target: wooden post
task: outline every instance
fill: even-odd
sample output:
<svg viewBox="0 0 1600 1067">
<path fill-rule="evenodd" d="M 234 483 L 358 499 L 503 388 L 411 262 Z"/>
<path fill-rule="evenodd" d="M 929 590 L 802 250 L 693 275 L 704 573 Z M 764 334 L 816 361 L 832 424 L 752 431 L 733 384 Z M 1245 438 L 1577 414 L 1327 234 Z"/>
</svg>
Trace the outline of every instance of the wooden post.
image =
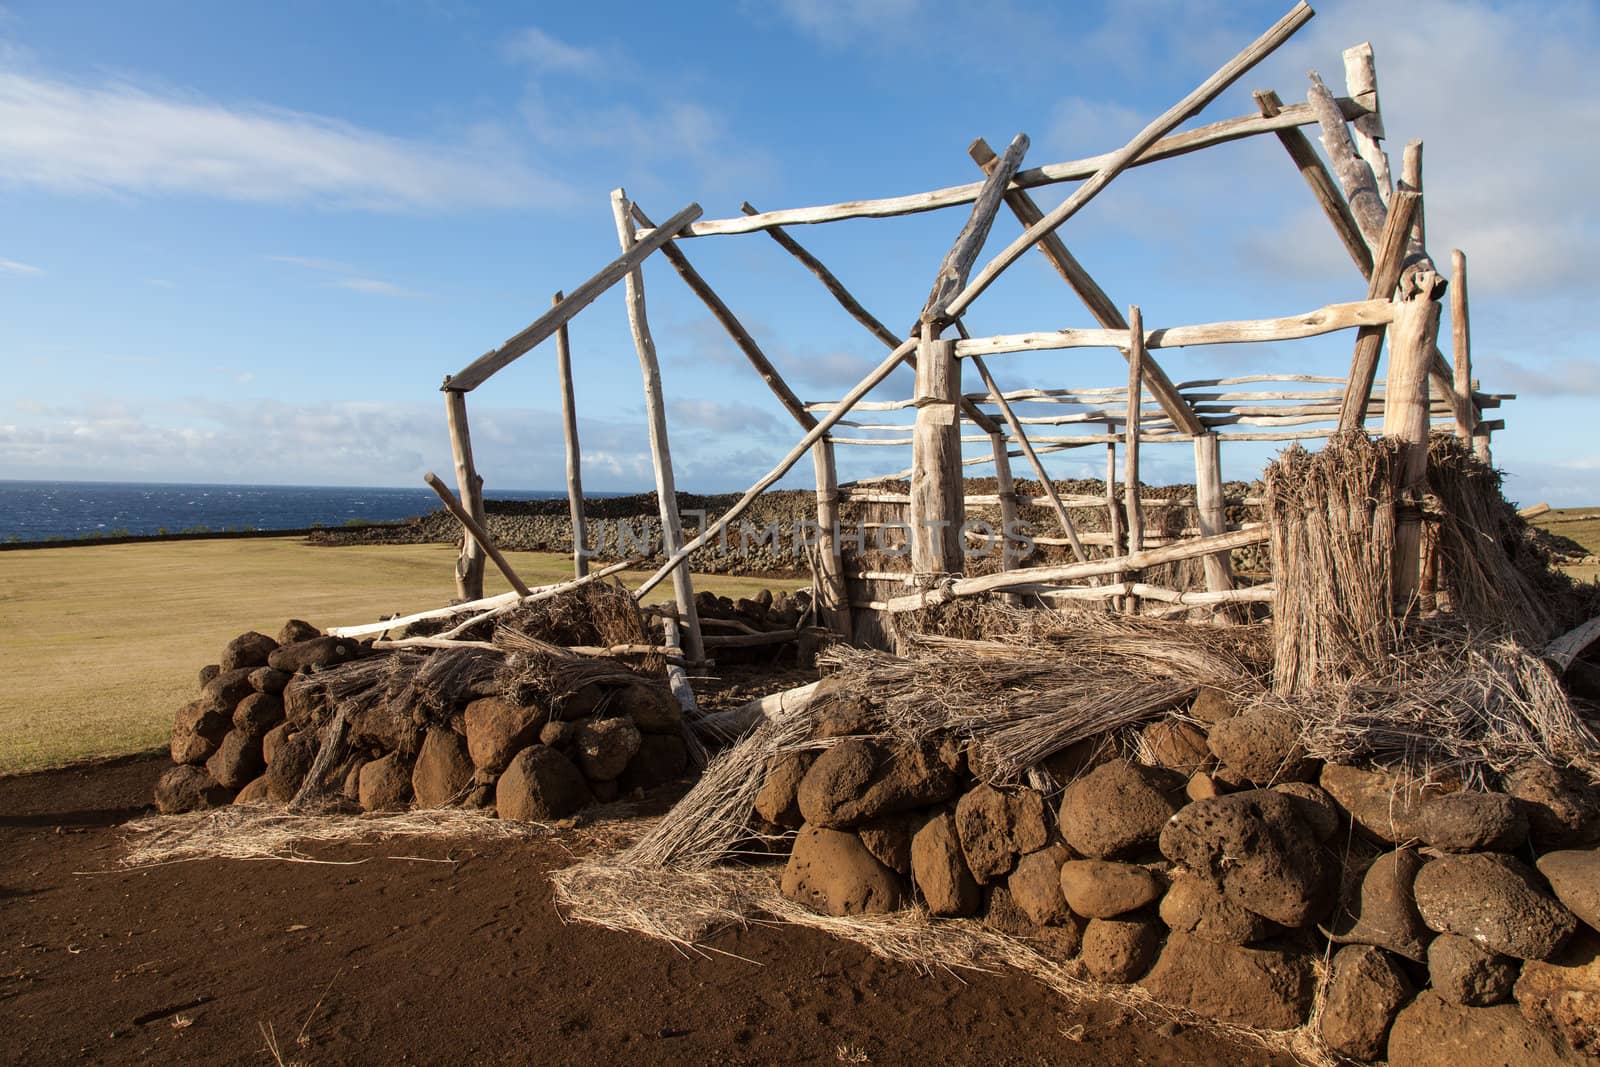
<svg viewBox="0 0 1600 1067">
<path fill-rule="evenodd" d="M 1486 463 L 1490 462 L 1488 433 L 1478 430 L 1477 410 L 1473 398 L 1472 369 L 1467 263 L 1465 255 L 1460 249 L 1453 249 L 1452 256 L 1451 313 L 1454 379 L 1457 411 L 1456 434 L 1471 441 L 1475 454 Z"/>
<path fill-rule="evenodd" d="M 1125 554 L 1125 546 L 1123 542 L 1122 515 L 1117 500 L 1117 458 L 1115 441 L 1106 441 L 1106 466 L 1105 493 L 1108 518 L 1109 554 L 1114 557 Z M 1120 584 L 1124 577 L 1119 571 L 1111 575 L 1112 584 Z M 1107 426 L 1108 431 L 1113 430 L 1113 424 L 1108 421 Z"/>
<path fill-rule="evenodd" d="M 581 458 L 576 417 L 574 389 L 571 374 L 569 338 L 567 324 L 563 323 L 557 331 L 558 374 L 562 398 L 562 415 L 565 449 L 565 464 L 573 547 L 575 577 L 582 578 L 588 573 L 586 520 L 581 480 Z M 564 295 L 558 291 L 552 298 L 552 305 L 560 305 Z"/>
<path fill-rule="evenodd" d="M 670 560 L 684 547 L 684 537 L 676 497 L 675 479 L 671 461 L 662 385 L 657 357 L 647 320 L 641 268 L 635 266 L 626 276 L 625 284 L 630 325 L 639 359 L 644 386 L 650 441 L 662 527 L 664 555 Z M 684 627 L 684 650 L 690 661 L 698 663 L 706 659 L 687 557 L 671 572 L 679 615 Z M 633 248 L 635 231 L 625 192 L 619 188 L 611 193 L 613 211 L 622 251 L 625 255 Z"/>
<path fill-rule="evenodd" d="M 1402 191 L 1394 195 L 1384 223 L 1368 288 L 1369 299 L 1391 299 L 1399 281 L 1404 265 L 1411 224 L 1418 207 L 1419 194 Z M 1361 327 L 1358 333 L 1341 408 L 1339 427 L 1341 431 L 1359 430 L 1364 424 L 1380 352 L 1387 327 Z"/>
<path fill-rule="evenodd" d="M 960 529 L 965 519 L 959 416 L 956 402 L 961 388 L 954 340 L 936 340 L 933 327 L 925 325 L 918 353 L 915 394 L 916 409 L 909 513 L 913 571 L 918 577 L 961 573 L 963 548 Z"/>
<path fill-rule="evenodd" d="M 1194 438 L 1196 481 L 1197 523 L 1201 536 L 1214 536 L 1227 532 L 1227 519 L 1220 465 L 1220 439 L 1214 432 Z M 1203 558 L 1207 592 L 1217 592 L 1232 589 L 1231 553 L 1221 552 Z M 1227 615 L 1227 607 L 1221 607 L 1215 616 L 1219 621 Z"/>
<path fill-rule="evenodd" d="M 994 432 L 989 435 L 996 470 L 997 492 L 1001 521 L 1000 541 L 1001 551 L 1000 566 L 1002 570 L 1014 569 L 1023 561 L 1020 552 L 1013 552 L 1011 532 L 1020 528 L 1020 511 L 1011 468 L 1007 441 L 1004 432 Z"/>
<path fill-rule="evenodd" d="M 448 511 L 461 523 L 464 529 L 495 563 L 497 567 L 520 597 L 532 596 L 533 592 L 516 573 L 483 527 L 456 498 L 432 471 L 425 473 L 424 480 L 438 495 Z"/>
<path fill-rule="evenodd" d="M 821 622 L 845 640 L 851 640 L 853 631 L 848 594 L 844 576 L 839 529 L 840 514 L 835 452 L 831 438 L 823 437 L 812 448 L 816 479 L 816 510 L 818 530 L 819 586 L 815 591 Z"/>
<path fill-rule="evenodd" d="M 1398 438 L 1402 443 L 1399 464 L 1399 483 L 1403 495 L 1396 514 L 1393 572 L 1395 608 L 1402 613 L 1410 610 L 1420 590 L 1421 545 L 1420 500 L 1426 476 L 1430 422 L 1429 371 L 1440 318 L 1440 304 L 1429 296 L 1431 285 L 1412 298 L 1400 300 L 1396 319 L 1392 327 L 1383 427 L 1385 436 Z"/>
<path fill-rule="evenodd" d="M 1134 305 L 1129 307 L 1128 394 L 1124 452 L 1125 457 L 1124 496 L 1128 531 L 1127 540 L 1129 556 L 1143 551 L 1143 515 L 1140 494 L 1139 456 L 1142 397 L 1142 381 L 1145 344 L 1141 309 Z M 1137 613 L 1137 600 L 1129 596 L 1127 605 L 1130 612 Z"/>
<path fill-rule="evenodd" d="M 482 492 L 483 481 L 476 471 L 473 459 L 467 415 L 465 392 L 446 387 L 447 419 L 459 496 L 466 511 L 481 526 L 486 526 Z M 483 598 L 484 548 L 463 525 L 463 543 L 456 567 L 456 585 L 458 598 L 469 601 Z"/>
<path fill-rule="evenodd" d="M 1376 79 L 1374 53 L 1369 41 L 1344 50 L 1343 57 L 1348 95 L 1369 109 L 1352 121 L 1353 136 L 1358 152 L 1371 168 L 1379 195 L 1387 204 L 1392 192 L 1392 182 L 1388 157 L 1380 145 L 1385 135 Z"/>
</svg>

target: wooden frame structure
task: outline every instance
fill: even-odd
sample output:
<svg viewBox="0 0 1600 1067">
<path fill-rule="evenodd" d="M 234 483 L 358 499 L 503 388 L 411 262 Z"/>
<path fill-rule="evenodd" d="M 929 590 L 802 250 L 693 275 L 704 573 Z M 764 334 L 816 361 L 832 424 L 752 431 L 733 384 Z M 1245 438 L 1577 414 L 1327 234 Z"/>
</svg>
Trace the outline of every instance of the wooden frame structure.
<svg viewBox="0 0 1600 1067">
<path fill-rule="evenodd" d="M 1313 72 L 1305 103 L 1285 104 L 1274 90 L 1255 92 L 1257 112 L 1174 133 L 1303 26 L 1314 14 L 1303 1 L 1121 148 L 1103 155 L 1023 169 L 1029 139 L 1020 134 L 998 155 L 980 138 L 969 149 L 981 178 L 966 184 L 895 197 L 768 212 L 745 204 L 739 217 L 707 220 L 693 203 L 656 225 L 619 188 L 611 196 L 621 253 L 522 331 L 444 380 L 464 535 L 456 582 L 462 600 L 481 601 L 484 557 L 498 558 L 483 526 L 482 482 L 472 458 L 465 397 L 511 362 L 556 336 L 578 577 L 584 576 L 581 476 L 566 324 L 601 293 L 621 282 L 641 368 L 666 560 L 635 592 L 640 599 L 670 579 L 686 661 L 706 658 L 687 560 L 726 531 L 755 500 L 810 453 L 815 470 L 818 543 L 812 562 L 820 620 L 846 640 L 868 619 L 880 630 L 885 616 L 984 591 L 1054 599 L 1103 599 L 1135 610 L 1227 612 L 1270 599 L 1269 586 L 1236 587 L 1229 553 L 1268 538 L 1258 524 L 1229 525 L 1228 505 L 1221 476 L 1221 445 L 1229 441 L 1312 441 L 1355 429 L 1378 429 L 1404 441 L 1407 477 L 1421 481 L 1430 429 L 1444 422 L 1488 460 L 1491 433 L 1504 424 L 1482 415 L 1508 397 L 1479 392 L 1472 379 L 1463 254 L 1451 253 L 1452 358 L 1437 346 L 1444 278 L 1424 245 L 1420 141 L 1408 144 L 1398 182 L 1388 166 L 1372 48 L 1364 43 L 1344 53 L 1346 96 L 1336 98 Z M 1125 170 L 1264 133 L 1277 137 L 1367 283 L 1366 298 L 1270 319 L 1147 327 L 1137 304 L 1122 310 L 1068 249 L 1059 229 Z M 678 512 L 658 361 L 646 313 L 641 263 L 658 251 L 721 325 L 801 431 L 791 450 L 728 511 L 689 537 Z M 839 401 L 804 402 L 787 384 L 755 338 L 692 264 L 685 248 L 695 239 L 763 232 L 799 262 L 887 351 L 882 361 Z M 903 334 L 883 325 L 787 228 L 861 218 L 882 218 L 961 207 L 968 209 L 912 328 Z M 1036 248 L 1099 322 L 1097 328 L 970 337 L 963 317 L 1000 274 Z M 1292 340 L 1354 330 L 1350 371 L 1344 378 L 1276 372 L 1174 383 L 1160 363 L 1163 351 L 1174 347 Z M 1045 506 L 1062 537 L 1035 539 L 1071 549 L 1071 562 L 1028 566 L 1006 546 L 996 573 L 965 574 L 962 530 L 968 508 L 996 507 L 1008 534 L 1024 507 Z M 1116 349 L 1128 362 L 1127 387 L 1001 391 L 985 361 L 1008 353 Z M 841 543 L 841 511 L 851 505 L 872 505 L 908 531 L 909 571 L 850 565 Z M 1139 489 L 1142 449 L 1181 442 L 1193 450 L 1195 497 L 1182 501 L 1148 499 Z M 1107 467 L 1105 497 L 1062 497 L 1039 457 L 1082 447 L 1104 447 Z M 838 447 L 911 447 L 911 467 L 877 479 L 838 484 Z M 1414 508 L 1398 525 L 1397 597 L 1413 597 L 1419 584 L 1420 532 Z M 1200 561 L 1204 588 L 1174 590 L 1141 579 L 1141 571 L 1182 560 Z M 896 402 L 863 400 L 902 363 L 915 371 L 914 395 Z M 1022 224 L 1021 235 L 979 265 L 991 227 L 1003 206 Z M 1194 522 L 1177 535 L 1152 536 L 1148 510 L 1193 508 Z M 990 496 L 965 492 L 965 468 L 993 464 L 998 490 Z M 1042 210 L 1029 190 L 1070 180 L 1079 184 L 1058 207 Z M 1044 496 L 1019 496 L 1010 464 L 1023 458 Z M 1107 517 L 1105 532 L 1079 531 L 1071 512 L 1087 507 Z M 865 421 L 865 413 L 911 411 L 910 424 Z M 851 597 L 852 581 L 893 594 Z M 1317 127 L 1328 163 L 1302 130 Z M 989 445 L 988 455 L 964 456 L 964 444 Z M 1390 350 L 1385 378 L 1376 379 L 1384 342 Z M 968 367 L 982 388 L 964 387 Z"/>
</svg>

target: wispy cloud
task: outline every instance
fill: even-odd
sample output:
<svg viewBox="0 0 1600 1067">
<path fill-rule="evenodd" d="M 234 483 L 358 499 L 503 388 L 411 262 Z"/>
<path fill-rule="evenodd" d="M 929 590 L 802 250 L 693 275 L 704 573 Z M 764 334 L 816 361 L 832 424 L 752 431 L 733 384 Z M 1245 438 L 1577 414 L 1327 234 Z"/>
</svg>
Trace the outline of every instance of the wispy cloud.
<svg viewBox="0 0 1600 1067">
<path fill-rule="evenodd" d="M 1496 387 L 1531 397 L 1587 397 L 1600 396 L 1600 361 L 1593 359 L 1562 359 L 1536 367 L 1512 359 L 1491 355 L 1477 355 L 1475 359 L 1475 371 L 1481 374 Z"/>
<path fill-rule="evenodd" d="M 424 295 L 383 280 L 359 277 L 340 279 L 335 283 L 337 287 L 367 294 L 394 297 L 415 298 Z"/>
<path fill-rule="evenodd" d="M 599 49 L 576 45 L 559 39 L 537 27 L 526 27 L 515 34 L 503 45 L 503 53 L 512 60 L 528 62 L 539 70 L 575 74 L 590 75 L 602 72 L 609 67 L 608 56 Z"/>
<path fill-rule="evenodd" d="M 29 275 L 37 275 L 45 273 L 42 268 L 29 264 L 10 259 L 0 258 L 0 273 L 5 273 Z"/>
<path fill-rule="evenodd" d="M 252 202 L 287 202 L 370 211 L 439 211 L 478 207 L 503 208 L 565 203 L 571 194 L 564 184 L 498 152 L 470 143 L 452 144 L 391 135 L 324 116 L 256 105 L 225 105 L 185 94 L 149 91 L 122 83 L 91 86 L 0 70 L 0 183 L 71 193 L 107 193 L 144 196 L 186 194 Z"/>
<path fill-rule="evenodd" d="M 427 295 L 385 280 L 364 276 L 360 268 L 344 262 L 316 257 L 292 255 L 272 255 L 265 258 L 270 261 L 318 273 L 338 276 L 327 283 L 334 287 L 372 295 L 409 298 L 419 298 Z"/>
<path fill-rule="evenodd" d="M 777 421 L 770 412 L 752 404 L 740 402 L 722 402 L 705 399 L 678 399 L 668 402 L 668 413 L 673 420 L 682 422 L 698 431 L 736 434 L 740 433 L 771 434 L 778 429 Z"/>
</svg>

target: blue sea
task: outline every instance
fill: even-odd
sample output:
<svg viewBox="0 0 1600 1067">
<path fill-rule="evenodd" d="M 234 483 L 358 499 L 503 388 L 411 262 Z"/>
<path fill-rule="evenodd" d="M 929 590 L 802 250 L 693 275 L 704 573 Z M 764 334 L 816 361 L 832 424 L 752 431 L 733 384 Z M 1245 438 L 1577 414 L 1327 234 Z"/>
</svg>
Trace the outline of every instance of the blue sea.
<svg viewBox="0 0 1600 1067">
<path fill-rule="evenodd" d="M 440 509 L 439 499 L 429 489 L 183 484 L 16 481 L 0 480 L 0 541 L 36 541 L 104 536 L 153 535 L 204 530 L 214 532 L 251 528 L 263 530 L 339 526 L 356 520 L 394 521 Z M 486 496 L 497 499 L 543 499 L 564 497 L 564 492 L 528 491 L 487 491 Z"/>
</svg>

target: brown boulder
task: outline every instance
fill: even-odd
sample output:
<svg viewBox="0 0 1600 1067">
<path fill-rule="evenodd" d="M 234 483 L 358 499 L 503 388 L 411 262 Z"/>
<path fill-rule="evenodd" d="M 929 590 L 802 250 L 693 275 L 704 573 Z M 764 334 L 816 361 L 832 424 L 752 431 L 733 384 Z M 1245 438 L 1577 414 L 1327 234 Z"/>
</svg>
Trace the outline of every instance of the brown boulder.
<svg viewBox="0 0 1600 1067">
<path fill-rule="evenodd" d="M 1318 786 L 1307 782 L 1285 782 L 1272 787 L 1274 791 L 1289 797 L 1299 815 L 1320 841 L 1329 841 L 1337 832 L 1341 822 L 1341 812 L 1331 796 Z"/>
<path fill-rule="evenodd" d="M 1542 1028 L 1524 1019 L 1512 1005 L 1476 1009 L 1454 1004 L 1426 989 L 1398 1014 L 1390 1030 L 1386 1056 L 1392 1067 L 1552 1067 L 1573 1062 Z"/>
<path fill-rule="evenodd" d="M 363 656 L 366 651 L 358 641 L 348 638 L 320 636 L 278 647 L 270 653 L 266 665 L 288 673 L 309 672 L 351 662 Z"/>
<path fill-rule="evenodd" d="M 242 699 L 253 693 L 254 689 L 249 680 L 251 670 L 246 668 L 220 672 L 202 687 L 201 697 L 210 707 L 230 717 L 233 710 Z"/>
<path fill-rule="evenodd" d="M 219 664 L 209 664 L 202 667 L 198 673 L 198 680 L 199 684 L 202 689 L 221 672 L 221 668 Z"/>
<path fill-rule="evenodd" d="M 1004 793 L 987 784 L 981 784 L 960 798 L 955 811 L 956 826 L 969 869 L 981 885 L 1008 874 L 1020 854 L 1043 848 L 1049 840 L 1042 796 L 1032 789 L 1023 789 L 1013 793 Z"/>
<path fill-rule="evenodd" d="M 614 781 L 626 768 L 641 747 L 641 732 L 629 718 L 608 718 L 589 721 L 580 725 L 575 738 L 574 751 L 579 768 L 590 781 Z"/>
<path fill-rule="evenodd" d="M 1363 945 L 1351 945 L 1340 950 L 1334 957 L 1320 1017 L 1320 1031 L 1323 1041 L 1336 1052 L 1360 1060 L 1375 1060 L 1384 1056 L 1389 1029 L 1397 1013 L 1414 995 L 1412 984 L 1399 964 L 1380 948 Z"/>
<path fill-rule="evenodd" d="M 1536 848 L 1542 851 L 1566 849 L 1600 842 L 1600 787 L 1589 781 L 1583 773 L 1572 769 L 1553 767 L 1540 759 L 1528 759 L 1519 764 L 1504 776 L 1503 787 L 1508 794 L 1522 802 L 1530 824 L 1530 837 Z"/>
<path fill-rule="evenodd" d="M 1175 879 L 1161 900 L 1158 909 L 1162 921 L 1175 932 L 1188 934 L 1203 940 L 1226 944 L 1243 945 L 1266 940 L 1278 931 L 1276 925 L 1233 902 L 1226 897 L 1220 887 L 1203 878 L 1192 875 L 1184 875 Z"/>
<path fill-rule="evenodd" d="M 808 701 L 807 712 L 813 716 L 814 724 L 811 736 L 816 739 L 843 737 L 878 733 L 882 726 L 882 718 L 866 701 L 851 690 L 847 684 L 834 676 L 820 682 Z"/>
<path fill-rule="evenodd" d="M 201 764 L 212 756 L 230 729 L 230 717 L 207 700 L 200 699 L 185 705 L 176 712 L 170 746 L 170 755 L 175 764 Z"/>
<path fill-rule="evenodd" d="M 622 792 L 647 791 L 683 776 L 689 767 L 689 755 L 682 736 L 673 734 L 642 734 L 639 749 L 617 782 Z"/>
<path fill-rule="evenodd" d="M 876 859 L 900 875 L 909 876 L 912 871 L 912 840 L 925 821 L 917 812 L 892 814 L 863 824 L 856 830 L 863 844 Z"/>
<path fill-rule="evenodd" d="M 398 753 L 391 753 L 362 766 L 358 780 L 358 797 L 361 808 L 367 812 L 404 810 L 411 795 L 411 768 Z"/>
<path fill-rule="evenodd" d="M 756 813 L 768 822 L 786 829 L 798 829 L 804 822 L 798 803 L 799 785 L 815 759 L 815 754 L 807 751 L 795 751 L 778 756 L 769 762 L 761 789 L 756 796 L 753 807 Z"/>
<path fill-rule="evenodd" d="M 233 713 L 232 722 L 235 729 L 255 738 L 260 738 L 273 728 L 285 720 L 285 708 L 280 698 L 274 695 L 261 692 L 255 692 L 240 701 Z"/>
<path fill-rule="evenodd" d="M 1131 858 L 1155 845 L 1166 823 L 1178 811 L 1174 797 L 1181 794 L 1183 778 L 1168 771 L 1142 766 L 1123 759 L 1113 759 L 1093 769 L 1065 789 L 1059 817 L 1062 836 L 1074 851 L 1089 858 L 1106 859 Z"/>
<path fill-rule="evenodd" d="M 1471 938 L 1492 951 L 1522 959 L 1546 959 L 1553 955 L 1574 931 L 1577 920 L 1540 886 L 1536 874 L 1513 858 L 1493 854 L 1449 855 L 1427 863 L 1416 876 L 1414 890 L 1418 911 L 1430 929 Z"/>
<path fill-rule="evenodd" d="M 281 693 L 288 721 L 301 725 L 317 721 L 325 711 L 331 711 L 331 702 L 322 683 L 305 675 L 292 675 Z"/>
<path fill-rule="evenodd" d="M 1201 688 L 1192 702 L 1188 712 L 1191 717 L 1208 726 L 1214 725 L 1239 714 L 1240 709 L 1238 704 L 1232 696 L 1216 688 L 1206 686 Z"/>
<path fill-rule="evenodd" d="M 1522 806 L 1511 797 L 1492 793 L 1461 792 L 1423 800 L 1416 808 L 1416 835 L 1426 845 L 1448 852 L 1493 851 L 1512 851 L 1527 841 L 1528 821 Z"/>
<path fill-rule="evenodd" d="M 1439 934 L 1428 946 L 1427 956 L 1430 986 L 1437 993 L 1453 1003 L 1476 1007 L 1487 1006 L 1502 1002 L 1509 998 L 1518 974 L 1518 962 L 1510 957 L 1494 953 L 1470 939 L 1452 934 Z"/>
<path fill-rule="evenodd" d="M 553 721 L 544 725 L 539 731 L 538 742 L 547 746 L 563 750 L 569 749 L 575 741 L 578 727 L 577 722 Z"/>
<path fill-rule="evenodd" d="M 401 702 L 385 698 L 361 705 L 349 718 L 348 735 L 351 744 L 381 751 L 400 751 L 413 756 L 421 743 L 422 724 L 427 719 L 418 717 L 412 708 Z"/>
<path fill-rule="evenodd" d="M 512 757 L 539 739 L 539 733 L 549 719 L 544 709 L 512 702 L 501 696 L 486 696 L 471 702 L 462 713 L 462 725 L 466 726 L 467 750 L 472 756 L 472 765 L 496 773 L 504 770 Z"/>
<path fill-rule="evenodd" d="M 1222 795 L 1225 791 L 1211 774 L 1203 771 L 1192 774 L 1185 784 L 1185 796 L 1191 801 L 1210 799 Z"/>
<path fill-rule="evenodd" d="M 985 900 L 982 916 L 984 926 L 999 933 L 1014 937 L 1025 937 L 1033 932 L 1035 925 L 1029 915 L 1023 911 L 1010 892 L 1007 885 L 996 884 L 984 890 Z"/>
<path fill-rule="evenodd" d="M 1061 892 L 1072 912 L 1088 918 L 1111 918 L 1144 908 L 1157 901 L 1165 888 L 1165 879 L 1147 868 L 1133 864 L 1095 860 L 1070 860 L 1062 864 L 1059 875 Z"/>
<path fill-rule="evenodd" d="M 1229 899 L 1252 912 L 1288 927 L 1300 927 L 1324 917 L 1334 888 L 1320 842 L 1299 815 L 1293 800 L 1275 791 L 1259 789 L 1192 803 L 1177 813 L 1160 833 L 1161 852 L 1170 860 L 1218 884 Z"/>
<path fill-rule="evenodd" d="M 1338 764 L 1326 764 L 1322 770 L 1320 784 L 1363 830 L 1385 843 L 1403 842 L 1419 837 L 1416 809 L 1424 798 L 1439 795 L 1437 788 L 1429 786 L 1409 788 L 1395 776 L 1383 771 L 1370 771 Z"/>
<path fill-rule="evenodd" d="M 282 722 L 267 731 L 262 738 L 262 745 L 263 761 L 270 765 L 273 760 L 278 748 L 291 731 L 291 724 L 287 722 Z"/>
<path fill-rule="evenodd" d="M 154 800 L 159 813 L 169 815 L 211 808 L 228 804 L 232 792 L 214 781 L 203 768 L 185 764 L 174 767 L 163 774 L 157 783 L 154 792 Z"/>
<path fill-rule="evenodd" d="M 1299 742 L 1299 724 L 1293 716 L 1284 711 L 1260 709 L 1229 717 L 1210 726 L 1207 746 L 1229 773 L 1228 778 L 1265 786 L 1277 782 L 1303 779 L 1313 770 Z"/>
<path fill-rule="evenodd" d="M 207 774 L 217 783 L 230 790 L 240 789 L 260 775 L 265 768 L 261 747 L 261 738 L 235 728 L 225 735 L 216 752 L 205 763 Z"/>
<path fill-rule="evenodd" d="M 936 804 L 953 798 L 958 788 L 959 755 L 952 744 L 886 744 L 852 739 L 838 743 L 821 753 L 804 777 L 798 791 L 798 804 L 807 824 L 830 828 L 848 828 L 886 814 Z"/>
<path fill-rule="evenodd" d="M 263 666 L 251 671 L 248 678 L 250 684 L 258 693 L 281 694 L 293 676 L 285 672 Z"/>
<path fill-rule="evenodd" d="M 786 897 L 822 913 L 835 916 L 888 913 L 900 909 L 907 895 L 903 881 L 870 854 L 855 834 L 814 826 L 805 826 L 798 834 L 781 882 L 781 890 Z"/>
<path fill-rule="evenodd" d="M 1330 937 L 1336 943 L 1354 943 L 1378 946 L 1415 961 L 1423 961 L 1432 934 L 1417 911 L 1413 892 L 1414 880 L 1424 861 L 1414 849 L 1407 847 L 1379 856 L 1366 871 L 1355 899 L 1346 901 Z"/>
<path fill-rule="evenodd" d="M 1186 775 L 1191 775 L 1207 768 L 1212 761 L 1205 732 L 1190 722 L 1170 717 L 1151 721 L 1140 732 L 1141 757 L 1145 763 Z"/>
<path fill-rule="evenodd" d="M 270 794 L 275 801 L 286 804 L 294 798 L 309 771 L 318 751 L 319 743 L 314 733 L 308 729 L 289 734 L 285 723 L 285 734 L 275 747 L 272 760 L 268 763 L 266 775 Z"/>
<path fill-rule="evenodd" d="M 1144 919 L 1113 919 L 1093 918 L 1088 921 L 1082 936 L 1080 956 L 1088 976 L 1098 981 L 1114 984 L 1126 984 L 1135 981 L 1149 970 L 1161 947 L 1162 927 L 1157 923 Z"/>
<path fill-rule="evenodd" d="M 321 630 L 302 620 L 291 619 L 284 624 L 276 638 L 277 644 L 281 646 L 294 644 L 322 636 Z"/>
<path fill-rule="evenodd" d="M 664 684 L 640 680 L 613 691 L 607 713 L 630 718 L 641 732 L 678 734 L 682 724 L 682 708 L 677 699 Z"/>
<path fill-rule="evenodd" d="M 412 773 L 411 783 L 417 807 L 427 809 L 443 807 L 464 794 L 472 783 L 474 768 L 468 753 L 466 740 L 454 731 L 431 727 L 422 742 Z"/>
<path fill-rule="evenodd" d="M 1527 1019 L 1558 1032 L 1573 1049 L 1600 1059 L 1600 935 L 1586 931 L 1574 938 L 1552 961 L 1527 961 L 1514 986 L 1515 996 L 1522 1015 Z"/>
<path fill-rule="evenodd" d="M 551 821 L 569 816 L 592 802 L 593 795 L 581 772 L 565 755 L 545 745 L 530 745 L 512 759 L 496 784 L 496 806 L 500 818 L 524 821 Z"/>
<path fill-rule="evenodd" d="M 1068 921 L 1071 916 L 1061 885 L 1061 867 L 1070 857 L 1070 852 L 1062 845 L 1053 845 L 1021 857 L 1006 883 L 1010 897 L 1031 922 L 1037 925 L 1058 925 Z"/>
<path fill-rule="evenodd" d="M 228 643 L 221 658 L 220 666 L 223 671 L 258 668 L 267 666 L 270 654 L 279 647 L 278 642 L 264 634 L 252 631 L 240 635 Z"/>
<path fill-rule="evenodd" d="M 957 834 L 955 818 L 946 811 L 930 818 L 913 837 L 911 847 L 911 866 L 913 881 L 926 903 L 930 914 L 942 916 L 966 916 L 976 913 L 980 900 L 978 885 L 969 869 Z"/>
<path fill-rule="evenodd" d="M 1288 1030 L 1304 1024 L 1314 999 L 1316 983 L 1310 958 L 1303 953 L 1270 946 L 1244 947 L 1220 944 L 1173 931 L 1151 972 L 1140 983 L 1145 990 L 1163 1002 L 1227 1023 L 1265 1030 Z"/>
<path fill-rule="evenodd" d="M 1537 868 L 1549 883 L 1557 899 L 1580 920 L 1593 930 L 1600 931 L 1600 848 L 1595 849 L 1567 850 L 1546 853 L 1537 860 Z"/>
<path fill-rule="evenodd" d="M 371 762 L 371 758 L 366 756 L 357 756 L 352 759 L 344 774 L 341 793 L 345 800 L 355 803 L 359 803 L 359 778 L 361 770 L 367 763 Z"/>
<path fill-rule="evenodd" d="M 234 806 L 271 806 L 273 802 L 270 795 L 269 784 L 266 778 L 263 774 L 244 786 L 234 798 L 232 802 Z"/>
</svg>

